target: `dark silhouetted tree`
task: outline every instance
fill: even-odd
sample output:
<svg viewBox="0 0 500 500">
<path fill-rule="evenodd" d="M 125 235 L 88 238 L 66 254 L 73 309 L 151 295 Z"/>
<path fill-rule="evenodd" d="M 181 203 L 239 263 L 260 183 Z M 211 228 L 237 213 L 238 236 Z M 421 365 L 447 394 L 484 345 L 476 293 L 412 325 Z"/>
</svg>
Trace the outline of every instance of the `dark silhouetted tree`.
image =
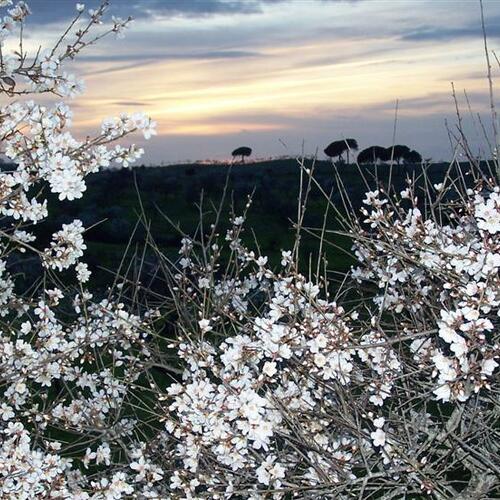
<svg viewBox="0 0 500 500">
<path fill-rule="evenodd" d="M 403 156 L 403 160 L 405 163 L 414 164 L 418 164 L 422 162 L 422 156 L 415 150 L 410 150 L 407 154 Z"/>
<path fill-rule="evenodd" d="M 391 159 L 392 151 L 392 147 L 387 147 L 389 148 L 383 148 L 383 150 L 380 155 L 380 160 L 383 162 L 389 162 Z"/>
<path fill-rule="evenodd" d="M 395 145 L 387 148 L 388 152 L 388 157 L 386 161 L 392 160 L 397 162 L 399 164 L 404 158 L 404 156 L 410 153 L 410 149 L 408 146 L 404 145 Z"/>
<path fill-rule="evenodd" d="M 346 148 L 346 145 L 344 141 L 335 141 L 331 143 L 324 149 L 324 151 L 325 155 L 331 158 L 340 158 Z"/>
<path fill-rule="evenodd" d="M 249 147 L 239 147 L 232 152 L 233 159 L 234 161 L 234 157 L 239 156 L 241 156 L 241 160 L 243 164 L 245 162 L 244 158 L 250 156 L 252 153 L 252 149 Z"/>
<path fill-rule="evenodd" d="M 388 161 L 388 153 L 387 148 L 380 146 L 375 145 L 369 147 L 365 149 L 360 152 L 357 158 L 358 163 L 362 164 L 365 163 L 376 163 L 378 160 L 383 161 Z"/>
<path fill-rule="evenodd" d="M 346 139 L 339 140 L 331 143 L 325 148 L 324 152 L 328 157 L 333 158 L 340 158 L 346 151 L 347 155 L 347 163 L 349 163 L 349 150 L 358 150 L 358 144 L 356 140 L 352 138 L 348 138 Z"/>
</svg>

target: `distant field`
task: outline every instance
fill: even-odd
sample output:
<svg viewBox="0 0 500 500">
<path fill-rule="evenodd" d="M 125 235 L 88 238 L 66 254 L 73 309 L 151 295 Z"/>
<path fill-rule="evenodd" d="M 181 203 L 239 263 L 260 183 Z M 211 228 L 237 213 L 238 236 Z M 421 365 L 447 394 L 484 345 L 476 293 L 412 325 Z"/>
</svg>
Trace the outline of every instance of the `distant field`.
<svg viewBox="0 0 500 500">
<path fill-rule="evenodd" d="M 39 227 L 45 236 L 60 228 L 61 224 L 77 218 L 81 219 L 86 227 L 99 223 L 86 234 L 88 248 L 86 260 L 94 270 L 94 286 L 104 286 L 111 282 L 111 275 L 101 269 L 116 269 L 120 263 L 141 211 L 141 200 L 155 240 L 164 253 L 175 259 L 181 236 L 161 215 L 160 210 L 189 235 L 195 231 L 199 221 L 198 202 L 203 191 L 208 222 L 210 219 L 210 203 L 219 203 L 228 174 L 229 201 L 233 200 L 236 213 L 241 213 L 249 195 L 254 191 L 253 204 L 249 213 L 246 236 L 248 242 L 253 238 L 250 229 L 255 233 L 262 253 L 269 256 L 273 264 L 279 261 L 280 250 L 291 248 L 294 235 L 291 222 L 296 220 L 300 173 L 300 169 L 296 160 L 286 159 L 233 166 L 230 172 L 227 165 L 180 165 L 164 167 L 137 167 L 131 170 L 109 171 L 93 175 L 88 180 L 87 193 L 82 200 L 54 204 L 53 216 Z M 354 165 L 339 165 L 338 170 L 342 182 L 355 206 L 359 206 L 366 188 L 358 167 Z M 315 177 L 325 192 L 332 193 L 332 201 L 340 209 L 343 204 L 335 177 L 335 169 L 330 162 L 318 161 L 315 166 Z M 304 225 L 318 228 L 322 226 L 326 201 L 318 188 L 312 188 Z M 396 166 L 392 168 L 391 183 L 399 189 L 403 188 L 406 175 L 422 175 L 422 166 Z M 330 269 L 346 270 L 353 262 L 345 253 L 335 247 L 326 247 Z M 386 165 L 361 167 L 372 188 L 376 186 L 375 175 L 383 185 L 388 183 L 390 167 Z M 317 242 L 315 237 L 304 235 L 302 248 L 304 261 L 317 258 Z M 431 183 L 441 182 L 448 164 L 433 164 L 426 169 Z M 140 251 L 146 233 L 140 228 L 132 238 L 133 246 Z M 331 236 L 336 245 L 348 250 L 351 244 L 346 238 Z M 339 223 L 331 211 L 327 225 L 329 230 L 339 229 Z M 230 208 L 229 202 L 224 211 L 228 220 Z"/>
</svg>

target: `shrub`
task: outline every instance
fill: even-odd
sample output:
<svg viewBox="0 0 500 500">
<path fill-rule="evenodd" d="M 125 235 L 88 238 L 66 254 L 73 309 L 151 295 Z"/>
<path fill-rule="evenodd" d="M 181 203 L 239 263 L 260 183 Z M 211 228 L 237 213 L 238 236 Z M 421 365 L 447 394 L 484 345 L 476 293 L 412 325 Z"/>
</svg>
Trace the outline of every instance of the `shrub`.
<svg viewBox="0 0 500 500">
<path fill-rule="evenodd" d="M 348 212 L 341 235 L 351 237 L 358 265 L 338 283 L 320 259 L 305 267 L 299 256 L 303 231 L 319 234 L 318 254 L 329 241 L 327 229 L 304 228 L 305 212 L 316 174 L 300 163 L 301 181 L 294 247 L 281 253 L 281 265 L 272 269 L 266 256 L 242 243 L 251 198 L 240 216 L 232 213 L 228 231 L 220 232 L 223 203 L 211 207 L 211 224 L 205 225 L 203 217 L 194 235 L 183 237 L 177 261 L 164 257 L 143 225 L 150 246 L 130 274 L 117 272 L 117 284 L 105 298 L 93 296 L 86 284 L 91 276 L 83 260 L 85 228 L 80 220 L 65 223 L 53 233 L 49 243 L 41 244 L 32 228 L 50 215 L 44 190 L 70 201 L 84 196 L 86 176 L 117 161 L 125 167 L 143 154 L 139 148 L 108 145 L 138 130 L 148 139 L 154 132 L 154 122 L 140 114 L 105 120 L 97 137 L 78 142 L 68 131 L 71 113 L 64 103 L 49 109 L 29 101 L 7 104 L 0 112 L 3 152 L 12 164 L 0 172 L 0 210 L 3 216 L 0 268 L 0 392 L 0 497 L 11 499 L 38 498 L 107 499 L 130 498 L 417 498 L 424 496 L 467 499 L 499 496 L 498 384 L 500 277 L 500 191 L 497 181 L 472 168 L 433 186 L 412 181 L 400 194 L 382 186 L 366 193 L 360 213 Z M 89 36 L 107 9 L 105 2 L 70 41 L 72 27 L 53 48 L 29 61 L 24 53 L 0 55 L 0 90 L 9 97 L 47 92 L 72 96 L 82 88 L 78 80 L 62 71 L 63 63 L 101 36 Z M 24 290 L 11 265 L 17 255 L 31 254 L 41 275 L 36 283 Z M 30 14 L 26 3 L 0 0 L 0 6 L 10 8 L 1 28 L 4 38 Z M 136 268 L 145 268 L 168 289 L 167 296 L 138 282 Z M 106 33 L 120 33 L 129 22 L 115 19 Z M 62 286 L 61 272 L 75 276 L 75 286 Z M 76 24 L 83 15 L 83 6 L 77 5 Z M 341 188 L 340 199 L 350 206 Z"/>
<path fill-rule="evenodd" d="M 295 251 L 283 252 L 282 269 L 270 270 L 266 257 L 242 245 L 243 217 L 233 217 L 233 226 L 219 238 L 214 232 L 199 240 L 184 239 L 178 271 L 172 277 L 171 293 L 177 310 L 176 349 L 185 366 L 182 380 L 169 387 L 165 407 L 168 431 L 177 444 L 172 459 L 179 461 L 172 471 L 171 488 L 182 497 L 307 498 L 415 497 L 428 494 L 438 498 L 476 498 L 498 492 L 498 445 L 496 430 L 499 341 L 500 191 L 495 183 L 477 180 L 473 190 L 447 178 L 447 185 L 436 185 L 420 203 L 412 182 L 401 193 L 367 192 L 360 219 L 353 214 L 346 222 L 346 232 L 352 237 L 359 264 L 339 289 L 323 273 L 300 274 Z M 226 244 L 232 253 L 229 262 L 220 260 Z"/>
<path fill-rule="evenodd" d="M 0 61 L 0 93 L 14 100 L 0 110 L 1 151 L 11 165 L 0 173 L 0 210 L 2 214 L 0 269 L 0 314 L 2 321 L 0 336 L 1 395 L 0 414 L 0 497 L 8 499 L 41 498 L 118 498 L 132 491 L 120 467 L 106 467 L 113 463 L 140 461 L 141 451 L 133 439 L 138 423 L 126 410 L 149 356 L 144 341 L 146 321 L 128 311 L 116 296 L 98 300 L 86 287 L 90 274 L 82 258 L 86 247 L 83 237 L 85 229 L 78 219 L 64 225 L 53 234 L 49 245 L 44 249 L 33 232 L 33 226 L 42 224 L 49 215 L 46 192 L 51 191 L 60 200 L 74 200 L 82 197 L 86 189 L 85 176 L 117 162 L 125 167 L 143 154 L 141 148 L 111 144 L 133 132 L 140 130 L 147 139 L 154 133 L 154 123 L 142 114 L 127 115 L 105 120 L 97 136 L 79 142 L 69 131 L 72 115 L 67 104 L 59 103 L 50 108 L 28 101 L 16 100 L 20 96 L 48 93 L 70 98 L 81 92 L 82 82 L 64 71 L 64 64 L 103 36 L 120 33 L 129 25 L 129 20 L 114 19 L 107 31 L 94 36 L 94 28 L 101 23 L 108 2 L 85 16 L 82 5 L 78 5 L 74 21 L 54 47 L 31 56 L 24 52 L 22 38 L 25 21 L 31 11 L 26 3 L 1 0 L 0 7 L 8 9 L 1 21 L 1 43 L 21 31 L 20 47 L 12 54 L 3 46 Z M 27 290 L 11 266 L 16 257 L 27 255 L 40 265 L 38 278 Z M 72 274 L 75 285 L 65 287 L 58 275 L 63 272 Z M 151 481 L 138 480 L 149 492 L 153 487 Z"/>
</svg>

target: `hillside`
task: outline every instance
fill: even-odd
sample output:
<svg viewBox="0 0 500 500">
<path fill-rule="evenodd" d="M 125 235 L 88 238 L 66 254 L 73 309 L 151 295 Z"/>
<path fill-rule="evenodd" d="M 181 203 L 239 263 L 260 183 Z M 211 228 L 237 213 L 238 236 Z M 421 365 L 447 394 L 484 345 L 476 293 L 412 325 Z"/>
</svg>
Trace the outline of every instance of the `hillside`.
<svg viewBox="0 0 500 500">
<path fill-rule="evenodd" d="M 279 261 L 280 250 L 290 248 L 294 235 L 291 221 L 296 221 L 300 174 L 300 169 L 296 160 L 290 159 L 240 165 L 234 165 L 231 169 L 226 165 L 180 165 L 164 167 L 137 167 L 131 170 L 108 171 L 93 175 L 87 181 L 88 188 L 84 198 L 73 202 L 53 203 L 54 211 L 49 221 L 41 225 L 42 236 L 59 229 L 60 225 L 76 218 L 81 219 L 86 227 L 94 226 L 86 235 L 88 248 L 86 260 L 94 271 L 94 285 L 104 286 L 112 282 L 111 275 L 103 270 L 118 268 L 132 235 L 132 249 L 141 249 L 146 233 L 141 225 L 134 231 L 142 205 L 156 242 L 165 254 L 175 259 L 181 237 L 166 219 L 164 215 L 189 235 L 196 230 L 199 220 L 198 203 L 203 192 L 204 207 L 208 223 L 213 212 L 210 205 L 219 203 L 228 174 L 228 201 L 225 208 L 226 221 L 229 217 L 231 199 L 234 204 L 236 214 L 241 214 L 249 194 L 254 191 L 253 204 L 249 213 L 246 237 L 252 239 L 251 229 L 255 233 L 262 253 L 269 256 L 273 264 Z M 391 175 L 389 165 L 361 167 L 361 171 L 373 189 L 379 184 L 386 185 L 389 181 L 397 189 L 404 189 L 406 175 L 423 179 L 421 166 L 393 166 Z M 355 207 L 359 206 L 367 188 L 360 171 L 356 165 L 341 165 L 338 170 L 341 180 Z M 315 165 L 315 178 L 325 192 L 332 193 L 331 198 L 337 208 L 342 209 L 342 200 L 335 176 L 335 169 L 330 162 L 318 161 Z M 326 201 L 319 188 L 312 188 L 304 225 L 317 228 L 322 226 Z M 343 251 L 333 247 L 326 247 L 330 268 L 343 271 L 351 265 L 351 259 Z M 430 183 L 441 182 L 448 164 L 434 164 L 425 169 Z M 317 245 L 313 236 L 304 235 L 302 249 L 308 262 L 310 253 L 316 259 Z M 330 210 L 327 227 L 331 231 L 339 228 L 338 221 Z M 349 249 L 351 243 L 345 238 L 334 236 L 333 241 L 342 248 Z M 25 273 L 30 270 L 23 266 Z"/>
</svg>

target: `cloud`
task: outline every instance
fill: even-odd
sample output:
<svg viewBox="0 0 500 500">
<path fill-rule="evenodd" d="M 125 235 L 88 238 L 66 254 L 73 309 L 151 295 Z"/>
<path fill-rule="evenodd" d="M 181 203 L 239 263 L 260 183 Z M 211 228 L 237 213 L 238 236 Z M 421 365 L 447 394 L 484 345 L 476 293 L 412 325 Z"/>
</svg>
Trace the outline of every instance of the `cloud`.
<svg viewBox="0 0 500 500">
<path fill-rule="evenodd" d="M 101 55 L 84 55 L 79 57 L 79 61 L 93 63 L 124 63 L 117 66 L 110 66 L 107 64 L 101 69 L 93 70 L 85 72 L 83 76 L 93 76 L 101 74 L 108 74 L 137 68 L 161 62 L 176 60 L 197 60 L 201 61 L 206 60 L 241 59 L 260 56 L 263 55 L 257 52 L 235 50 L 213 50 L 215 51 L 180 53 L 167 52 L 165 53 L 142 53 L 134 55 L 105 54 Z"/>
<path fill-rule="evenodd" d="M 113 105 L 120 106 L 139 106 L 143 107 L 148 105 L 148 103 L 144 101 L 143 101 L 123 100 L 121 101 L 116 101 L 112 103 Z"/>
<path fill-rule="evenodd" d="M 87 94 L 74 104 L 79 107 L 75 126 L 81 132 L 96 126 L 101 115 L 115 114 L 121 108 L 143 108 L 158 121 L 161 136 L 148 145 L 149 158 L 159 161 L 180 159 L 190 155 L 201 158 L 227 154 L 243 140 L 254 147 L 258 155 L 282 152 L 281 139 L 299 153 L 303 138 L 311 151 L 340 136 L 357 137 L 363 145 L 390 143 L 393 131 L 395 98 L 399 96 L 398 142 L 407 142 L 427 155 L 438 157 L 449 155 L 444 116 L 455 117 L 449 82 L 455 80 L 463 110 L 467 109 L 460 91 L 466 78 L 474 111 L 487 109 L 487 99 L 480 92 L 484 87 L 479 80 L 470 81 L 470 76 L 482 76 L 483 62 L 477 4 L 468 1 L 459 9 L 450 8 L 447 2 L 400 0 L 396 2 L 343 0 L 112 0 L 109 15 L 134 16 L 138 22 L 118 44 L 113 37 L 78 57 L 88 81 Z M 47 45 L 61 30 L 61 24 L 74 15 L 74 0 L 28 0 L 33 9 L 30 50 Z M 490 15 L 486 16 L 488 34 L 496 41 L 500 35 L 500 3 L 491 2 Z M 90 8 L 96 7 L 100 0 L 80 0 Z M 459 41 L 450 48 L 449 40 Z"/>
<path fill-rule="evenodd" d="M 142 17 L 159 16 L 174 16 L 197 17 L 202 17 L 220 14 L 229 14 L 252 13 L 261 12 L 261 2 L 255 0 L 244 2 L 236 0 L 171 0 L 166 2 L 163 0 L 142 0 L 134 2 L 119 2 L 124 3 L 124 7 L 131 10 L 131 15 L 138 18 Z"/>
<path fill-rule="evenodd" d="M 266 5 L 289 2 L 291 0 L 112 0 L 109 12 L 114 15 L 126 17 L 131 16 L 136 19 L 170 17 L 185 17 L 200 18 L 218 15 L 250 14 L 261 13 Z M 39 24 L 54 23 L 71 19 L 76 14 L 74 1 L 68 0 L 30 0 L 29 4 L 34 14 L 30 20 L 31 23 Z M 310 0 L 319 3 L 343 2 L 356 3 L 364 0 Z M 97 8 L 101 3 L 97 0 L 90 0 L 85 3 L 87 8 Z"/>
<path fill-rule="evenodd" d="M 471 38 L 477 38 L 483 36 L 479 21 L 472 24 L 463 26 L 451 27 L 423 25 L 411 31 L 405 33 L 400 36 L 400 40 L 413 42 L 428 41 L 446 41 Z M 487 36 L 493 38 L 500 38 L 500 17 L 493 17 L 488 20 L 486 28 Z"/>
<path fill-rule="evenodd" d="M 116 62 L 140 60 L 156 61 L 165 60 L 199 60 L 222 59 L 236 59 L 260 56 L 263 56 L 258 52 L 239 50 L 215 50 L 211 51 L 189 52 L 142 52 L 136 55 L 122 54 L 83 55 L 79 57 L 79 61 L 96 62 Z"/>
<path fill-rule="evenodd" d="M 263 4 L 274 0 L 251 0 L 247 1 L 231 0 L 112 0 L 109 13 L 120 16 L 131 16 L 137 19 L 145 18 L 169 16 L 198 17 L 204 17 L 222 14 L 240 14 L 261 12 Z M 70 0 L 30 0 L 30 6 L 34 14 L 30 22 L 44 24 L 71 19 L 76 13 L 74 3 Z M 101 2 L 94 0 L 85 2 L 87 8 L 96 8 Z"/>
</svg>

